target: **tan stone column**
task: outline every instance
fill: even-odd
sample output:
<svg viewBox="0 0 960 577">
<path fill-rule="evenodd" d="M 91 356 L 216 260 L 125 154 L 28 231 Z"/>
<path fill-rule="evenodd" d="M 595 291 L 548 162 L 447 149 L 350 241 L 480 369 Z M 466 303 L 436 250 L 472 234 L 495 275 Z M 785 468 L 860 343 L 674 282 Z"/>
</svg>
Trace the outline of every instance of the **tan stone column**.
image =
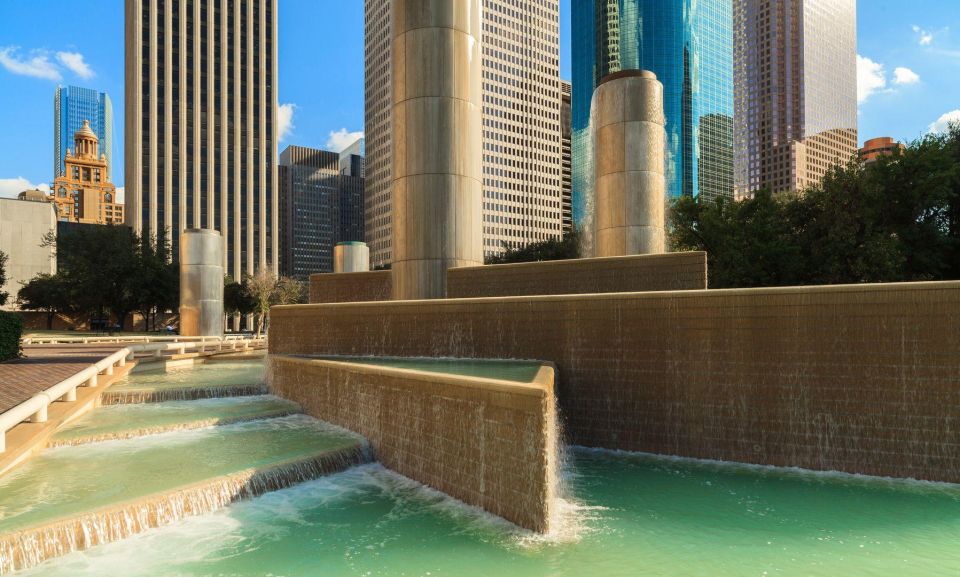
<svg viewBox="0 0 960 577">
<path fill-rule="evenodd" d="M 650 71 L 628 70 L 609 75 L 601 81 L 594 93 L 591 108 L 591 128 L 595 169 L 594 190 L 594 253 L 598 257 L 644 254 L 659 254 L 665 252 L 665 120 L 663 108 L 663 86 Z"/>
<path fill-rule="evenodd" d="M 481 180 L 482 176 L 481 15 L 481 0 L 393 0 L 393 177 L 392 202 L 393 228 L 393 299 L 444 298 L 446 290 L 446 272 L 447 268 L 482 264 Z"/>
<path fill-rule="evenodd" d="M 223 258 L 223 239 L 219 231 L 208 229 L 187 229 L 180 236 L 180 334 L 184 336 L 221 336 L 223 331 L 223 293 L 224 289 Z"/>
</svg>

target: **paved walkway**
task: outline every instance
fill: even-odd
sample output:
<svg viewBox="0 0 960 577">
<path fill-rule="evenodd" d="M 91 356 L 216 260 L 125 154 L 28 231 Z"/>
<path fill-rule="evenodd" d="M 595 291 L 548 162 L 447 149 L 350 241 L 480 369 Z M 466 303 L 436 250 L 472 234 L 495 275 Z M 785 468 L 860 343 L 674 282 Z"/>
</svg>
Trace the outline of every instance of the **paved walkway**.
<svg viewBox="0 0 960 577">
<path fill-rule="evenodd" d="M 124 344 L 109 344 L 75 345 L 71 344 L 51 345 L 28 345 L 23 348 L 25 358 L 0 364 L 0 414 L 27 400 L 36 394 L 54 385 L 94 363 L 123 348 Z"/>
</svg>

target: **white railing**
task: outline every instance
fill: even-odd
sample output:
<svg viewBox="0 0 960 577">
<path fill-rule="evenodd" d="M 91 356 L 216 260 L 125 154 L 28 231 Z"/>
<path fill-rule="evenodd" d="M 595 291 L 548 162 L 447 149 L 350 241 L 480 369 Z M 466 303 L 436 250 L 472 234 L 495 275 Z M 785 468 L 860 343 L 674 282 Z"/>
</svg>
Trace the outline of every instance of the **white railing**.
<svg viewBox="0 0 960 577">
<path fill-rule="evenodd" d="M 255 340 L 254 335 L 232 335 L 200 337 L 159 335 L 153 336 L 140 335 L 94 336 L 71 337 L 67 336 L 29 336 L 21 339 L 22 344 L 26 345 L 35 344 L 99 344 L 122 343 L 187 342 L 215 342 L 239 340 Z"/>
<path fill-rule="evenodd" d="M 25 421 L 37 423 L 47 422 L 49 405 L 56 401 L 75 402 L 77 397 L 77 387 L 97 387 L 99 375 L 112 375 L 115 367 L 124 367 L 128 361 L 133 361 L 137 353 L 152 352 L 154 359 L 161 359 L 164 352 L 174 351 L 174 354 L 185 354 L 187 350 L 201 352 L 245 351 L 266 345 L 266 338 L 230 338 L 209 337 L 189 342 L 160 342 L 137 344 L 131 344 L 119 350 L 12 408 L 0 415 L 0 452 L 5 451 L 5 436 L 9 430 Z"/>
</svg>

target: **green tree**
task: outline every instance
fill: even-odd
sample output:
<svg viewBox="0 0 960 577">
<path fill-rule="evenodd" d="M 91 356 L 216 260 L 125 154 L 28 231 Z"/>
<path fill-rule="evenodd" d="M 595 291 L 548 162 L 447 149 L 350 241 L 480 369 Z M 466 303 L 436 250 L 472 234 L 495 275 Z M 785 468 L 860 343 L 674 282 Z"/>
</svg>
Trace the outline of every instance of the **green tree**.
<svg viewBox="0 0 960 577">
<path fill-rule="evenodd" d="M 504 252 L 498 255 L 488 256 L 485 260 L 485 264 L 499 264 L 574 259 L 581 257 L 581 237 L 578 231 L 565 233 L 560 239 L 550 239 L 532 243 L 516 248 L 506 248 Z"/>
<path fill-rule="evenodd" d="M 126 316 L 138 306 L 140 283 L 139 239 L 128 227 L 111 225 L 79 227 L 63 238 L 58 239 L 53 235 L 48 235 L 46 243 L 55 245 L 60 273 L 71 286 L 75 308 L 99 320 L 108 318 L 107 313 L 112 313 L 120 327 L 124 329 Z"/>
<path fill-rule="evenodd" d="M 22 309 L 42 311 L 47 314 L 46 326 L 48 330 L 52 330 L 55 317 L 58 313 L 67 313 L 72 311 L 74 298 L 68 282 L 60 275 L 40 274 L 24 284 L 18 292 L 18 304 Z"/>
<path fill-rule="evenodd" d="M 139 270 L 136 280 L 137 309 L 143 317 L 146 330 L 156 330 L 157 316 L 164 311 L 177 309 L 179 302 L 179 268 L 171 262 L 169 242 L 166 234 L 153 239 L 146 237 L 140 238 L 137 265 Z"/>
<path fill-rule="evenodd" d="M 271 305 L 278 305 L 301 304 L 308 302 L 308 288 L 305 282 L 289 277 L 282 276 L 277 280 L 271 300 Z"/>
<path fill-rule="evenodd" d="M 2 251 L 0 251 L 0 289 L 7 283 L 6 266 L 8 259 L 8 255 Z M 0 307 L 6 304 L 9 298 L 9 293 L 0 290 Z"/>
<path fill-rule="evenodd" d="M 945 134 L 931 134 L 909 145 L 902 153 L 865 165 L 856 161 L 832 169 L 821 182 L 796 195 L 760 192 L 752 199 L 737 201 L 722 199 L 710 204 L 683 197 L 675 202 L 671 211 L 670 239 L 673 250 L 706 250 L 710 257 L 710 283 L 713 288 L 960 279 L 960 125 L 955 125 Z"/>
</svg>

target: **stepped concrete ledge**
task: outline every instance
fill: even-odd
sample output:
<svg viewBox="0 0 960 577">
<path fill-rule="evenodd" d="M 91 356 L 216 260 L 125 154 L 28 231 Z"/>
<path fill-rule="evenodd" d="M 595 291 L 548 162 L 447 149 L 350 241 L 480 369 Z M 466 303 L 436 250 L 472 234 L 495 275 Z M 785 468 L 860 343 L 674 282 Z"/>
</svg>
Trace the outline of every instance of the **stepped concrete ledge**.
<svg viewBox="0 0 960 577">
<path fill-rule="evenodd" d="M 113 390 L 103 393 L 100 400 L 100 405 L 155 403 L 171 401 L 192 400 L 232 397 L 263 395 L 268 393 L 268 387 L 264 383 L 242 384 L 235 384 L 204 386 L 179 386 L 135 388 L 131 387 L 118 387 Z"/>
<path fill-rule="evenodd" d="M 331 474 L 371 461 L 370 453 L 366 446 L 359 442 L 353 446 L 324 452 L 307 458 L 297 459 L 258 469 L 250 469 L 218 477 L 124 503 L 112 505 L 0 536 L 0 575 L 38 565 L 47 559 L 123 539 L 150 529 L 170 524 L 182 519 L 215 511 L 240 500 L 247 499 Z"/>
<path fill-rule="evenodd" d="M 555 363 L 561 376 L 557 390 L 567 441 L 579 445 L 696 458 L 957 483 L 960 479 L 960 353 L 960 281 L 511 297 L 279 306 L 271 309 L 270 355 L 335 355 L 543 359 Z"/>
<path fill-rule="evenodd" d="M 0 415 L 17 409 L 20 404 L 72 377 L 89 370 L 126 346 L 144 344 L 139 342 L 124 342 L 120 337 L 118 342 L 43 344 L 24 344 L 24 358 L 0 363 Z M 123 363 L 102 372 L 96 379 L 96 386 L 79 386 L 73 393 L 75 400 L 61 399 L 51 403 L 45 409 L 47 419 L 37 422 L 32 419 L 21 422 L 6 431 L 4 443 L 0 443 L 0 476 L 16 467 L 47 446 L 49 439 L 58 429 L 101 404 L 112 385 L 144 365 L 164 370 L 171 354 L 176 355 L 176 351 L 137 352 Z M 226 349 L 222 351 L 207 351 L 199 354 L 204 362 L 228 355 L 232 361 L 247 358 L 242 352 Z M 246 385 L 243 390 L 231 390 L 229 394 L 241 395 L 264 394 L 267 387 L 259 385 Z M 206 395 L 197 398 L 209 398 L 213 393 Z M 258 352 L 249 350 L 246 354 Z"/>
<path fill-rule="evenodd" d="M 367 438 L 381 464 L 403 475 L 538 533 L 549 531 L 557 486 L 558 448 L 553 365 L 541 362 L 530 382 L 522 382 L 367 364 L 361 359 L 332 360 L 280 355 L 270 356 L 270 384 L 273 394 L 298 402 L 307 414 L 353 431 Z"/>
</svg>

